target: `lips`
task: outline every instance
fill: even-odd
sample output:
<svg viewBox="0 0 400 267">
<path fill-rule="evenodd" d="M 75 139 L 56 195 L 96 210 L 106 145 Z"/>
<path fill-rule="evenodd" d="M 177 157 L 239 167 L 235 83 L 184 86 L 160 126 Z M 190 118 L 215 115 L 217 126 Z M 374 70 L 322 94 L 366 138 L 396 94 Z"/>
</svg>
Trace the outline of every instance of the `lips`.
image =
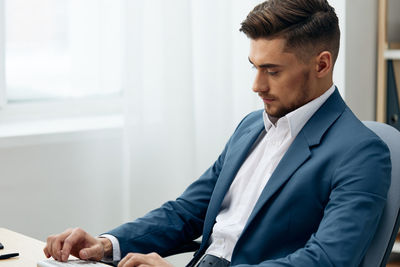
<svg viewBox="0 0 400 267">
<path fill-rule="evenodd" d="M 267 103 L 271 103 L 276 100 L 275 99 L 275 98 L 270 96 L 260 96 L 264 103 L 269 104 Z"/>
</svg>

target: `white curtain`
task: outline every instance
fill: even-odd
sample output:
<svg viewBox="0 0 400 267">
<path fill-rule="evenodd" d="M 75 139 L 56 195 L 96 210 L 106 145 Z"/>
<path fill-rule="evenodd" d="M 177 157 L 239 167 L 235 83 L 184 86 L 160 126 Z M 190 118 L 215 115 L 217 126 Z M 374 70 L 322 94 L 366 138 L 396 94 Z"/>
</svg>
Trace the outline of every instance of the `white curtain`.
<svg viewBox="0 0 400 267">
<path fill-rule="evenodd" d="M 124 207 L 126 221 L 141 215 L 168 200 L 174 199 L 209 166 L 214 162 L 222 150 L 227 140 L 242 117 L 251 111 L 262 107 L 258 98 L 251 90 L 253 72 L 247 58 L 250 43 L 243 33 L 239 32 L 240 24 L 245 18 L 248 12 L 260 1 L 226 0 L 159 0 L 133 1 L 126 0 L 125 5 L 126 24 L 124 47 L 125 54 L 124 67 L 125 113 L 126 117 L 125 146 Z"/>
</svg>

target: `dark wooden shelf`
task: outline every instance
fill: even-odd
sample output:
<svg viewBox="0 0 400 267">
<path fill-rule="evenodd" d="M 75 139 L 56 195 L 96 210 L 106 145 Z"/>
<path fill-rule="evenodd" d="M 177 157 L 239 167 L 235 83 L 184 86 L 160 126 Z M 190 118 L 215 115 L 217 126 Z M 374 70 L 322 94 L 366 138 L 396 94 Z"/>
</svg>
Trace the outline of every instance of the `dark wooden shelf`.
<svg viewBox="0 0 400 267">
<path fill-rule="evenodd" d="M 387 264 L 386 267 L 400 267 L 400 254 L 398 253 L 392 253 L 390 256 Z"/>
</svg>

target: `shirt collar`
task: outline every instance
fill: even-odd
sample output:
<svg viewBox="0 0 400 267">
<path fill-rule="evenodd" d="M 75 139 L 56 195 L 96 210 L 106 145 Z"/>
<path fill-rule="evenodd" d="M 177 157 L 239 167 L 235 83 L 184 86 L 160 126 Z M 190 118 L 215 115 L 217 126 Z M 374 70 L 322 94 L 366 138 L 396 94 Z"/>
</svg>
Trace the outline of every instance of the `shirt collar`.
<svg viewBox="0 0 400 267">
<path fill-rule="evenodd" d="M 284 127 L 288 125 L 290 131 L 291 137 L 295 137 L 300 131 L 307 122 L 312 116 L 323 104 L 335 90 L 335 85 L 332 85 L 325 93 L 302 106 L 294 110 L 287 114 L 283 117 L 277 120 L 276 124 L 273 124 L 264 109 L 263 116 L 265 130 L 268 131 L 272 127 Z"/>
</svg>

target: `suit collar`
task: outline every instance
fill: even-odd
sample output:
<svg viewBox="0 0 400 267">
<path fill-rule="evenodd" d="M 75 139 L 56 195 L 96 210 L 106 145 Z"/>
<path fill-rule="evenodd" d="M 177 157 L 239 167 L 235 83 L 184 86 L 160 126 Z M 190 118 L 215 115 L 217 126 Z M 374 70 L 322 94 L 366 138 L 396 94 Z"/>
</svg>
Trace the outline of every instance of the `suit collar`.
<svg viewBox="0 0 400 267">
<path fill-rule="evenodd" d="M 328 129 L 337 119 L 342 113 L 347 106 L 341 97 L 337 87 L 334 92 L 320 108 L 310 119 L 306 124 L 301 131 L 304 133 L 304 137 L 306 138 L 309 145 L 310 146 L 318 145 L 320 142 L 323 136 Z"/>
</svg>

